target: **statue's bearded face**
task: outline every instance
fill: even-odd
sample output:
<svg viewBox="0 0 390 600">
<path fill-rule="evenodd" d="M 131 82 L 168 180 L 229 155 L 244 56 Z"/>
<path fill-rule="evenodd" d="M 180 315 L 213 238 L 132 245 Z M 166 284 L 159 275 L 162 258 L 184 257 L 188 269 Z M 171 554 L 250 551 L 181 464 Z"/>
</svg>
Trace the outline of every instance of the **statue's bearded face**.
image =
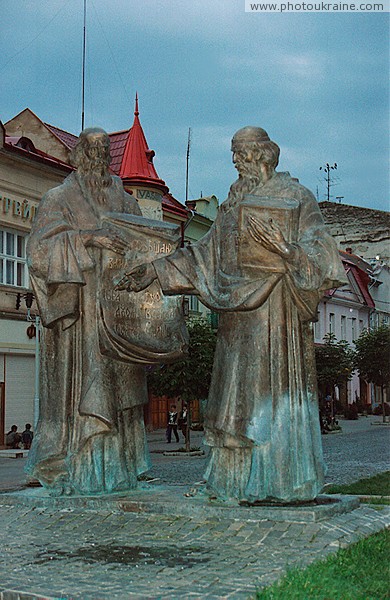
<svg viewBox="0 0 390 600">
<path fill-rule="evenodd" d="M 105 191 L 112 183 L 112 178 L 109 169 L 110 160 L 109 139 L 107 135 L 103 132 L 90 132 L 81 139 L 76 148 L 74 164 L 77 168 L 78 173 L 83 176 L 84 181 L 86 185 L 91 191 L 93 196 L 99 203 L 104 204 L 105 200 Z"/>
<path fill-rule="evenodd" d="M 241 197 L 245 194 L 249 193 L 259 185 L 262 181 L 261 162 L 260 164 L 261 153 L 249 145 L 243 144 L 233 144 L 232 149 L 233 156 L 232 159 L 235 166 L 239 174 L 239 178 L 231 187 L 231 193 L 237 197 Z"/>
<path fill-rule="evenodd" d="M 232 152 L 233 154 L 232 159 L 236 169 L 241 177 L 253 177 L 257 178 L 261 177 L 261 170 L 260 166 L 261 162 L 261 152 L 252 146 L 244 144 L 234 144 L 232 147 Z"/>
<path fill-rule="evenodd" d="M 109 144 L 109 139 L 105 134 L 97 133 L 92 134 L 88 134 L 85 140 L 83 149 L 86 161 L 86 165 L 88 165 L 90 170 L 98 173 L 108 171 L 110 161 Z"/>
</svg>

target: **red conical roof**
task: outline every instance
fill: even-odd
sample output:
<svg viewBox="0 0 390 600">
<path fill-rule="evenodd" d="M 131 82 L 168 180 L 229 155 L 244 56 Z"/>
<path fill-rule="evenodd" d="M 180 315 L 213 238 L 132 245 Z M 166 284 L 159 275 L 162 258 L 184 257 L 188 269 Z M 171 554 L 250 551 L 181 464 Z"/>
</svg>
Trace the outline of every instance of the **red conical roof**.
<svg viewBox="0 0 390 600">
<path fill-rule="evenodd" d="M 136 95 L 134 117 L 134 121 L 128 135 L 120 169 L 119 174 L 125 184 L 151 185 L 157 188 L 165 194 L 168 190 L 168 188 L 163 180 L 159 178 L 153 163 L 154 151 L 149 149 L 139 118 L 138 101 L 138 95 Z"/>
</svg>

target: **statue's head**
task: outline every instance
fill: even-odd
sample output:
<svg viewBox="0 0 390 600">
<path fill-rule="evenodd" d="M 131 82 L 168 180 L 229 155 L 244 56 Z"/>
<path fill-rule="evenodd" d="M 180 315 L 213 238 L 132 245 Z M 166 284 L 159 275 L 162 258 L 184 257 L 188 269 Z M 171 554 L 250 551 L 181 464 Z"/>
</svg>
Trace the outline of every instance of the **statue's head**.
<svg viewBox="0 0 390 600">
<path fill-rule="evenodd" d="M 100 203 L 104 203 L 106 198 L 106 189 L 110 187 L 112 183 L 112 178 L 108 168 L 111 161 L 110 150 L 110 142 L 108 134 L 102 128 L 88 128 L 82 131 L 70 157 L 73 164 L 77 169 L 77 173 L 82 176 L 85 184 L 91 191 L 94 198 Z"/>
<path fill-rule="evenodd" d="M 271 141 L 266 131 L 260 127 L 247 126 L 237 131 L 233 136 L 231 149 L 233 153 L 233 161 L 241 176 L 255 176 L 262 171 L 264 171 L 270 174 L 274 171 L 278 163 L 280 150 L 276 143 Z"/>
<path fill-rule="evenodd" d="M 104 165 L 107 169 L 111 161 L 110 150 L 110 140 L 108 134 L 101 128 L 96 127 L 94 128 L 87 128 L 82 131 L 76 144 L 71 154 L 71 160 L 73 164 L 77 168 L 81 167 L 82 171 L 90 170 Z"/>
</svg>

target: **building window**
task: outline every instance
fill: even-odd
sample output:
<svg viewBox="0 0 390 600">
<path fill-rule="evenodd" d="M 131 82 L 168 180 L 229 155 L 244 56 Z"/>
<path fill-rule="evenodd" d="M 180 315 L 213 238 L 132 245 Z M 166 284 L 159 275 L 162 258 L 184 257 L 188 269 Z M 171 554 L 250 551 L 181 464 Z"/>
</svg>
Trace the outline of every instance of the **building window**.
<svg viewBox="0 0 390 600">
<path fill-rule="evenodd" d="M 208 312 L 208 319 L 210 324 L 213 329 L 217 329 L 219 324 L 219 314 L 214 312 L 210 312 L 209 314 Z"/>
<path fill-rule="evenodd" d="M 20 232 L 3 229 L 0 232 L 0 284 L 21 287 L 28 287 L 28 274 L 26 260 L 26 239 L 27 235 Z"/>
<path fill-rule="evenodd" d="M 321 312 L 317 311 L 317 319 L 318 320 L 314 321 L 314 338 L 317 340 L 321 340 L 321 334 L 320 317 L 320 313 Z"/>
<path fill-rule="evenodd" d="M 364 324 L 363 319 L 359 319 L 359 335 L 361 334 L 364 328 Z"/>
<path fill-rule="evenodd" d="M 374 312 L 370 314 L 370 328 L 373 329 L 377 328 L 379 325 L 379 317 L 378 313 Z"/>
<path fill-rule="evenodd" d="M 333 313 L 329 313 L 329 333 L 334 334 L 335 334 L 335 314 Z"/>
<path fill-rule="evenodd" d="M 356 318 L 352 318 L 351 321 L 352 337 L 352 341 L 354 341 L 355 340 L 357 336 L 356 325 Z"/>
<path fill-rule="evenodd" d="M 190 311 L 197 312 L 199 312 L 199 301 L 197 296 L 193 295 L 192 294 L 189 298 L 190 302 Z"/>
<path fill-rule="evenodd" d="M 340 322 L 341 328 L 341 338 L 342 340 L 346 340 L 347 339 L 346 326 L 346 316 L 342 315 L 341 318 Z"/>
</svg>

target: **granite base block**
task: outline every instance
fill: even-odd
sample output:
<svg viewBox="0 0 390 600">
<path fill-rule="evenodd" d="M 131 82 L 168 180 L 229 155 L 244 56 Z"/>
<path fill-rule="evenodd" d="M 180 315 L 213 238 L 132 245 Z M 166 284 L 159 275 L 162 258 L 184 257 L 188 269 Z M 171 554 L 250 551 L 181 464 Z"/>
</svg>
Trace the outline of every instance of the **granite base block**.
<svg viewBox="0 0 390 600">
<path fill-rule="evenodd" d="M 287 506 L 264 505 L 258 506 L 240 506 L 236 504 L 214 500 L 210 500 L 206 494 L 202 493 L 186 496 L 187 490 L 182 486 L 174 486 L 146 484 L 136 490 L 126 494 L 120 493 L 108 495 L 92 496 L 67 496 L 51 497 L 44 488 L 22 490 L 0 494 L 0 505 L 24 505 L 32 507 L 43 507 L 67 510 L 101 511 L 164 514 L 202 518 L 230 519 L 244 521 L 256 521 L 269 520 L 279 522 L 314 522 L 330 519 L 335 515 L 349 512 L 359 507 L 359 498 L 355 496 L 335 495 L 320 495 L 317 499 L 317 504 L 306 504 Z"/>
</svg>

